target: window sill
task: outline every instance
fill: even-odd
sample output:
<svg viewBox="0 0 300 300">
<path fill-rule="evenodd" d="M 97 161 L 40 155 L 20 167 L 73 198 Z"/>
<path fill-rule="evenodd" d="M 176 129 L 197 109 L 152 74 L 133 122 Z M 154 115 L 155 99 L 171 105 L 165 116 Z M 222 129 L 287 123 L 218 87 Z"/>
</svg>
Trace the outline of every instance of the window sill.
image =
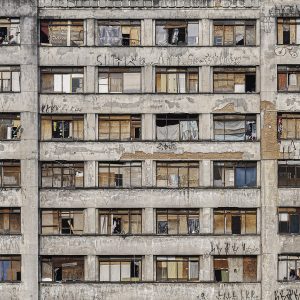
<svg viewBox="0 0 300 300">
<path fill-rule="evenodd" d="M 23 233 L 0 233 L 0 239 L 2 235 L 3 236 L 20 236 L 21 238 L 22 234 Z"/>
</svg>

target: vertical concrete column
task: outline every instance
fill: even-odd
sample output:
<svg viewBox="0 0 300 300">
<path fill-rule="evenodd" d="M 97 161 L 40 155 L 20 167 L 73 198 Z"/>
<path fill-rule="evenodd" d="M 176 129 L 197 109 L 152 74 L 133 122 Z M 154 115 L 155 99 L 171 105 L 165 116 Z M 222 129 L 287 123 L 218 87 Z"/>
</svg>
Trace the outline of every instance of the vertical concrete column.
<svg viewBox="0 0 300 300">
<path fill-rule="evenodd" d="M 207 254 L 206 254 L 200 257 L 200 277 L 199 275 L 200 281 L 205 281 L 207 282 L 213 280 L 213 271 L 212 273 L 213 265 L 213 257 Z"/>
<path fill-rule="evenodd" d="M 203 40 L 202 46 L 210 46 L 210 35 L 211 37 L 210 29 L 210 25 L 211 23 L 209 19 L 202 19 L 202 38 L 203 36 L 202 42 Z"/>
<path fill-rule="evenodd" d="M 142 119 L 142 139 L 145 140 L 150 140 L 150 141 L 154 140 L 155 136 L 155 132 L 153 132 L 154 122 L 154 116 L 153 114 L 145 113 L 147 114 L 143 114 Z"/>
<path fill-rule="evenodd" d="M 97 232 L 96 230 L 98 226 L 97 225 L 97 217 L 96 212 L 97 212 L 95 208 L 88 208 L 84 210 L 86 211 L 85 212 L 84 217 L 85 217 L 84 222 L 85 226 L 84 231 L 84 233 L 89 234 L 94 234 Z"/>
<path fill-rule="evenodd" d="M 213 87 L 212 78 L 212 68 L 208 66 L 202 66 L 201 69 L 202 87 L 202 93 L 209 93 L 213 92 L 212 85 Z"/>
<path fill-rule="evenodd" d="M 204 113 L 199 115 L 199 139 L 202 140 L 211 140 L 212 136 L 212 119 L 211 121 L 212 115 L 209 113 Z"/>
<path fill-rule="evenodd" d="M 151 19 L 144 19 L 141 24 L 142 28 L 141 33 L 142 33 L 141 40 L 143 46 L 150 46 L 154 45 L 155 41 L 153 40 L 154 34 L 154 27 L 153 20 Z"/>
<path fill-rule="evenodd" d="M 143 221 L 143 233 L 148 234 L 153 234 L 154 232 L 154 209 L 152 208 L 148 208 L 148 207 L 143 210 L 142 223 Z"/>
<path fill-rule="evenodd" d="M 96 119 L 98 115 L 94 114 L 89 114 L 89 113 L 85 115 L 84 126 L 84 140 L 88 140 L 92 141 L 97 140 L 98 132 L 97 123 L 98 123 Z"/>
<path fill-rule="evenodd" d="M 84 89 L 85 93 L 93 93 L 97 92 L 96 85 L 97 87 L 97 80 L 96 71 L 96 67 L 94 66 L 86 66 L 85 68 L 85 72 L 84 76 L 85 80 L 84 85 Z"/>
<path fill-rule="evenodd" d="M 94 187 L 98 185 L 98 179 L 96 174 L 98 174 L 98 169 L 97 171 L 98 163 L 95 161 L 86 161 L 84 164 L 84 187 Z"/>
<path fill-rule="evenodd" d="M 261 227 L 262 217 L 261 210 L 259 207 L 257 210 L 257 219 L 256 217 L 257 223 L 257 234 L 261 234 Z"/>
<path fill-rule="evenodd" d="M 98 273 L 99 268 L 98 267 L 99 265 L 97 256 L 96 256 L 89 255 L 85 257 L 84 272 L 84 277 L 85 281 L 97 281 L 99 277 L 99 271 Z"/>
<path fill-rule="evenodd" d="M 97 45 L 97 28 L 95 25 L 96 20 L 94 19 L 87 19 L 86 22 L 86 28 L 85 32 L 86 36 L 86 45 L 88 46 L 92 46 Z"/>
<path fill-rule="evenodd" d="M 213 231 L 212 225 L 213 215 L 213 210 L 210 208 L 202 208 L 200 211 L 200 230 L 201 234 L 203 234 L 212 233 Z"/>
<path fill-rule="evenodd" d="M 153 255 L 145 255 L 144 260 L 143 276 L 143 280 L 146 281 L 154 281 L 154 259 Z"/>
<path fill-rule="evenodd" d="M 210 187 L 212 186 L 211 179 L 211 161 L 209 160 L 202 160 L 200 166 L 200 186 L 205 187 Z"/>
<path fill-rule="evenodd" d="M 155 163 L 151 160 L 145 160 L 143 164 L 142 180 L 143 186 L 147 187 L 151 187 L 154 186 L 155 182 L 154 180 L 155 176 L 154 172 L 155 172 L 153 164 Z"/>
<path fill-rule="evenodd" d="M 151 67 L 153 66 L 145 66 L 143 69 L 143 89 L 144 93 L 152 93 L 155 91 L 155 87 L 154 72 L 155 72 L 154 68 Z"/>
</svg>

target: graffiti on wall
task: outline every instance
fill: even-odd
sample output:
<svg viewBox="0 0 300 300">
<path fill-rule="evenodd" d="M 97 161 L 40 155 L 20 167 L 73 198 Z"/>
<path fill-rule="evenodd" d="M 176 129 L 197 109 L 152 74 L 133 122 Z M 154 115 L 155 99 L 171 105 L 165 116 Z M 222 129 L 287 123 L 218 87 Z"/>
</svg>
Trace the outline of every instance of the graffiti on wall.
<svg viewBox="0 0 300 300">
<path fill-rule="evenodd" d="M 279 290 L 275 291 L 274 300 L 300 300 L 300 289 L 294 289 L 290 288 L 290 289 Z"/>
<path fill-rule="evenodd" d="M 293 58 L 297 58 L 299 53 L 299 47 L 291 46 L 281 45 L 283 46 L 276 46 L 275 51 L 274 49 L 275 55 L 280 56 L 284 56 L 288 54 L 289 55 Z"/>
<path fill-rule="evenodd" d="M 255 290 L 250 290 L 246 289 L 248 290 L 232 291 L 227 291 L 219 290 L 216 296 L 216 300 L 259 300 L 260 298 L 257 294 Z"/>
</svg>

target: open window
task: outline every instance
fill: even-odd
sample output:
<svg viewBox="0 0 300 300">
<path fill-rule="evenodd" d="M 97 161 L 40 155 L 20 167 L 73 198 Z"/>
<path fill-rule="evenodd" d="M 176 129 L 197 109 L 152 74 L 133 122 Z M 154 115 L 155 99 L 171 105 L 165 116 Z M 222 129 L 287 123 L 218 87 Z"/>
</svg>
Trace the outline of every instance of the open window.
<svg viewBox="0 0 300 300">
<path fill-rule="evenodd" d="M 99 129 L 98 127 L 99 140 L 109 140 L 124 141 L 137 140 L 141 140 L 141 115 L 98 115 L 98 123 Z"/>
<path fill-rule="evenodd" d="M 0 161 L 0 187 L 20 187 L 21 183 L 21 170 L 20 161 L 16 160 L 2 160 L 4 161 Z"/>
<path fill-rule="evenodd" d="M 256 44 L 256 20 L 215 20 L 213 24 L 213 30 L 214 46 L 252 46 Z"/>
<path fill-rule="evenodd" d="M 21 255 L 1 255 L 0 258 L 0 282 L 20 282 L 21 280 Z"/>
<path fill-rule="evenodd" d="M 111 257 L 99 256 L 99 282 L 137 282 L 142 280 L 142 256 L 127 256 L 121 257 L 109 256 Z"/>
<path fill-rule="evenodd" d="M 199 230 L 200 226 L 199 221 L 199 209 L 156 209 L 156 233 L 159 234 L 182 235 L 188 235 L 199 234 Z"/>
<path fill-rule="evenodd" d="M 237 161 L 219 162 L 214 161 L 213 165 L 213 169 L 214 187 L 225 187 L 240 188 L 257 187 L 257 162 L 242 162 Z"/>
<path fill-rule="evenodd" d="M 199 68 L 170 68 L 156 67 L 156 92 L 159 93 L 198 93 L 199 79 Z"/>
<path fill-rule="evenodd" d="M 19 140 L 21 136 L 21 127 L 20 114 L 10 114 L 2 113 L 4 114 L 0 114 L 0 140 Z"/>
<path fill-rule="evenodd" d="M 286 66 L 280 65 L 282 66 L 278 66 L 278 91 L 293 92 L 299 92 L 300 90 L 300 65 L 294 65 Z"/>
<path fill-rule="evenodd" d="M 20 234 L 21 232 L 21 212 L 20 208 L 0 208 L 0 234 Z"/>
<path fill-rule="evenodd" d="M 84 281 L 84 256 L 45 256 L 41 258 L 41 282 L 78 282 Z"/>
<path fill-rule="evenodd" d="M 223 283 L 232 282 L 257 282 L 257 256 L 214 256 L 214 280 L 217 282 L 225 282 Z"/>
<path fill-rule="evenodd" d="M 41 45 L 54 46 L 84 46 L 84 25 L 83 20 L 40 20 L 40 41 Z"/>
<path fill-rule="evenodd" d="M 298 160 L 282 160 L 278 161 L 278 187 L 300 187 L 300 161 Z"/>
<path fill-rule="evenodd" d="M 141 22 L 138 20 L 102 20 L 98 22 L 98 40 L 99 46 L 139 46 L 141 43 Z"/>
<path fill-rule="evenodd" d="M 58 188 L 79 188 L 84 186 L 84 162 L 72 162 L 56 161 L 54 162 L 43 162 L 41 168 L 41 174 L 42 172 L 41 181 L 41 186 L 45 188 L 51 187 Z"/>
<path fill-rule="evenodd" d="M 64 139 L 71 140 L 83 140 L 84 128 L 84 115 L 42 115 L 41 118 L 41 140 L 60 140 Z"/>
<path fill-rule="evenodd" d="M 278 280 L 283 281 L 299 281 L 300 279 L 300 255 L 297 253 L 293 254 L 288 254 L 290 255 L 281 254 L 283 255 L 278 255 Z"/>
<path fill-rule="evenodd" d="M 300 44 L 300 18 L 277 18 L 277 34 L 278 44 L 281 45 L 287 45 Z"/>
<path fill-rule="evenodd" d="M 248 115 L 226 114 L 218 114 L 213 116 L 214 126 L 214 140 L 221 141 L 256 141 L 256 115 Z"/>
<path fill-rule="evenodd" d="M 213 77 L 214 91 L 216 93 L 256 93 L 256 67 L 214 67 L 214 73 Z"/>
<path fill-rule="evenodd" d="M 214 209 L 214 234 L 239 234 L 237 235 L 244 234 L 257 234 L 257 213 L 256 209 L 223 209 L 217 208 L 219 209 Z"/>
<path fill-rule="evenodd" d="M 18 66 L 0 66 L 0 92 L 20 92 L 20 67 Z"/>
<path fill-rule="evenodd" d="M 41 212 L 41 233 L 47 235 L 55 234 L 78 235 L 82 234 L 84 229 L 84 210 L 54 209 L 43 209 Z"/>
<path fill-rule="evenodd" d="M 178 141 L 187 141 L 198 140 L 199 136 L 198 121 L 198 115 L 186 114 L 156 114 L 156 139 L 165 141 L 169 140 Z"/>
<path fill-rule="evenodd" d="M 18 18 L 0 18 L 0 45 L 11 45 L 20 44 L 20 19 Z"/>
<path fill-rule="evenodd" d="M 158 162 L 157 160 L 156 165 L 156 187 L 176 188 L 180 188 L 199 187 L 199 162 Z"/>
<path fill-rule="evenodd" d="M 84 68 L 82 67 L 75 68 L 67 67 L 66 68 L 62 67 L 58 67 L 56 68 L 41 68 L 41 92 L 44 93 L 83 93 L 83 87 L 84 83 L 83 79 L 84 75 Z"/>
<path fill-rule="evenodd" d="M 187 46 L 185 45 L 191 46 L 198 45 L 199 37 L 199 21 L 175 20 L 157 20 L 155 24 L 156 32 L 156 45 L 161 46 L 169 46 L 173 45 L 180 46 Z"/>
<path fill-rule="evenodd" d="M 99 162 L 99 168 L 98 177 L 99 175 L 98 181 L 99 187 L 110 188 L 121 188 L 138 187 L 142 187 L 142 162 L 133 161 L 131 162 Z"/>
</svg>

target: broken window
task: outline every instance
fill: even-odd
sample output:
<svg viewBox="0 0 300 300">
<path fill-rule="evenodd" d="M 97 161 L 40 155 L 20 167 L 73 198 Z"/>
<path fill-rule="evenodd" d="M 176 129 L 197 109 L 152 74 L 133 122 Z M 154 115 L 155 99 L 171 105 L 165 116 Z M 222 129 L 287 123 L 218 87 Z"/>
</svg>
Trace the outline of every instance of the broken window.
<svg viewBox="0 0 300 300">
<path fill-rule="evenodd" d="M 83 79 L 84 75 L 84 69 L 81 67 L 75 68 L 65 67 L 67 68 L 61 67 L 56 68 L 41 68 L 41 92 L 46 93 L 83 93 L 83 87 L 84 83 Z"/>
<path fill-rule="evenodd" d="M 141 115 L 98 115 L 98 126 L 99 140 L 116 140 L 120 141 L 140 140 L 141 138 Z"/>
<path fill-rule="evenodd" d="M 289 186 L 294 187 L 299 187 L 300 185 L 300 161 L 298 160 L 281 160 L 283 161 L 278 161 L 278 186 L 281 187 Z"/>
<path fill-rule="evenodd" d="M 279 113 L 278 116 L 278 139 L 300 139 L 300 114 L 294 113 L 296 114 L 290 113 Z"/>
<path fill-rule="evenodd" d="M 20 114 L 14 114 L 16 113 L 11 114 L 7 114 L 3 113 L 4 114 L 0 114 L 0 140 L 19 140 L 21 136 L 21 127 Z"/>
<path fill-rule="evenodd" d="M 176 282 L 187 281 L 199 281 L 199 257 L 193 256 L 187 257 L 189 256 L 156 256 L 156 281 L 172 281 Z"/>
<path fill-rule="evenodd" d="M 99 174 L 99 187 L 103 187 L 105 188 L 110 187 L 117 188 L 142 187 L 142 163 L 134 161 L 132 162 L 99 162 L 99 171 L 98 176 Z"/>
<path fill-rule="evenodd" d="M 296 254 L 292 254 L 288 255 L 278 255 L 278 280 L 283 281 L 296 281 L 300 280 L 300 255 Z"/>
<path fill-rule="evenodd" d="M 156 165 L 156 187 L 178 188 L 199 187 L 199 162 L 157 162 Z"/>
<path fill-rule="evenodd" d="M 20 208 L 0 208 L 0 234 L 20 234 L 21 232 L 21 212 Z"/>
<path fill-rule="evenodd" d="M 156 69 L 156 92 L 159 93 L 198 93 L 198 78 L 199 68 L 164 68 L 160 67 Z"/>
<path fill-rule="evenodd" d="M 222 256 L 214 256 L 214 278 L 216 282 L 257 282 L 257 256 L 226 256 L 228 257 Z"/>
<path fill-rule="evenodd" d="M 279 45 L 283 45 L 300 44 L 300 18 L 277 18 L 277 35 L 278 43 Z"/>
<path fill-rule="evenodd" d="M 198 21 L 163 20 L 156 20 L 156 45 L 163 46 L 168 46 L 172 45 L 181 46 L 187 46 L 185 45 L 191 46 L 198 45 L 199 35 L 199 25 Z"/>
<path fill-rule="evenodd" d="M 82 20 L 40 20 L 40 41 L 41 45 L 56 46 L 84 46 L 84 24 Z"/>
<path fill-rule="evenodd" d="M 0 66 L 0 92 L 20 92 L 20 67 L 16 66 Z"/>
<path fill-rule="evenodd" d="M 19 255 L 1 255 L 0 258 L 0 282 L 4 282 L 21 281 L 21 256 Z"/>
<path fill-rule="evenodd" d="M 20 19 L 16 18 L 0 18 L 0 45 L 9 45 L 20 44 Z"/>
<path fill-rule="evenodd" d="M 219 209 L 214 209 L 214 234 L 257 234 L 257 214 L 256 209 L 221 209 L 217 208 Z"/>
<path fill-rule="evenodd" d="M 99 257 L 99 282 L 137 282 L 142 280 L 142 257 L 140 256 L 112 257 Z"/>
<path fill-rule="evenodd" d="M 41 282 L 69 282 L 84 281 L 84 256 L 45 256 L 41 258 Z"/>
<path fill-rule="evenodd" d="M 84 186 L 84 162 L 62 162 L 56 161 L 54 162 L 43 162 L 41 170 L 42 176 L 41 180 L 42 182 L 42 187 L 69 188 L 73 187 L 73 188 L 77 187 L 79 188 Z"/>
<path fill-rule="evenodd" d="M 134 20 L 129 21 L 125 20 L 117 20 L 119 21 L 111 20 L 105 21 L 98 21 L 98 40 L 99 46 L 139 46 L 141 41 L 141 22 L 138 20 Z"/>
<path fill-rule="evenodd" d="M 15 160 L 11 160 L 3 161 L 4 160 L 0 161 L 0 187 L 20 187 L 21 183 L 21 170 L 20 161 Z"/>
<path fill-rule="evenodd" d="M 189 234 L 189 235 L 194 234 L 199 234 L 199 226 L 200 228 L 199 219 L 199 209 L 187 209 L 189 210 L 181 209 L 156 209 L 156 234 L 184 235 Z"/>
<path fill-rule="evenodd" d="M 116 209 L 104 210 L 100 209 L 99 212 L 99 234 L 106 235 L 130 234 L 141 234 L 142 230 L 142 209 Z"/>
<path fill-rule="evenodd" d="M 99 68 L 99 93 L 141 93 L 141 68 L 136 68 L 132 67 L 130 68 Z"/>
<path fill-rule="evenodd" d="M 64 139 L 73 140 L 83 140 L 84 128 L 84 115 L 45 115 L 41 117 L 41 139 L 44 140 Z"/>
<path fill-rule="evenodd" d="M 257 187 L 257 162 L 238 162 L 240 161 L 217 162 L 215 161 L 213 165 L 213 169 L 214 187 L 231 187 L 238 188 Z"/>
<path fill-rule="evenodd" d="M 186 114 L 156 114 L 156 136 L 157 140 L 189 141 L 194 140 L 198 140 L 199 136 L 198 121 L 198 115 Z"/>
<path fill-rule="evenodd" d="M 294 65 L 292 66 L 278 66 L 278 91 L 295 92 L 299 92 L 300 90 L 300 65 Z"/>
<path fill-rule="evenodd" d="M 215 46 L 252 46 L 256 44 L 256 20 L 215 20 L 214 23 L 213 33 L 214 43 Z"/>
<path fill-rule="evenodd" d="M 215 93 L 252 93 L 256 92 L 256 67 L 215 67 L 214 72 L 213 78 L 214 90 Z"/>
<path fill-rule="evenodd" d="M 281 207 L 283 208 L 278 208 L 279 231 L 279 233 L 284 234 L 300 234 L 300 208 L 293 207 L 287 208 L 289 207 Z"/>
<path fill-rule="evenodd" d="M 41 212 L 41 234 L 60 234 L 75 235 L 79 235 L 83 233 L 84 227 L 84 210 L 54 209 L 43 209 Z"/>
<path fill-rule="evenodd" d="M 214 139 L 218 141 L 256 141 L 256 115 L 243 115 L 231 114 L 233 115 L 227 114 L 219 114 L 213 116 L 214 124 Z"/>
</svg>

